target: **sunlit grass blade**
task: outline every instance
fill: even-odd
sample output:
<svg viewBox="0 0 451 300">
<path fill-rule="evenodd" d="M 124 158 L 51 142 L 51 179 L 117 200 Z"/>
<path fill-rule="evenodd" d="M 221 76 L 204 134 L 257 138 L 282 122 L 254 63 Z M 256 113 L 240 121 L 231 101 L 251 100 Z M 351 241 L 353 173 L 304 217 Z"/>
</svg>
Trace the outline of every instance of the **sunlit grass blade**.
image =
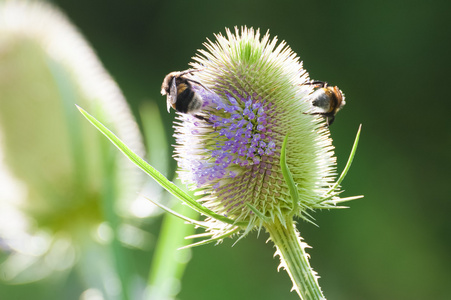
<svg viewBox="0 0 451 300">
<path fill-rule="evenodd" d="M 202 226 L 197 220 L 200 214 L 178 201 L 170 201 L 170 208 L 160 203 L 149 198 L 145 197 L 151 202 L 168 213 L 164 215 L 162 224 L 155 247 L 148 274 L 145 299 L 174 299 L 179 291 L 179 287 L 186 267 L 190 260 L 191 256 L 190 251 L 176 251 L 180 247 L 188 244 L 192 242 L 185 240 L 185 236 L 194 233 L 194 226 L 187 226 L 185 222 L 195 223 L 195 226 Z M 145 137 L 147 152 L 147 158 L 149 162 L 164 174 L 168 175 L 170 153 L 165 132 L 157 105 L 151 101 L 146 101 L 139 110 L 142 122 L 143 130 Z M 152 188 L 152 193 L 159 194 L 161 189 Z M 162 198 L 168 198 L 166 193 Z M 148 186 L 154 186 L 153 182 Z"/>
<path fill-rule="evenodd" d="M 283 176 L 289 188 L 290 193 L 292 200 L 292 214 L 298 213 L 297 212 L 300 203 L 298 190 L 294 181 L 291 173 L 288 167 L 286 160 L 286 148 L 288 139 L 288 135 L 286 135 L 284 139 L 281 151 L 280 160 L 280 164 Z"/>
<path fill-rule="evenodd" d="M 265 222 L 269 222 L 270 220 L 271 219 L 265 216 L 253 206 L 251 204 L 247 203 L 246 204 L 249 208 L 250 209 L 263 221 Z"/>
<path fill-rule="evenodd" d="M 194 230 L 193 226 L 187 226 L 184 221 L 170 214 L 165 214 L 153 257 L 147 283 L 147 288 L 146 299 L 175 299 L 177 294 L 180 290 L 180 283 L 187 265 L 192 255 L 189 250 L 182 251 L 178 251 L 178 249 L 192 242 L 185 239 L 185 236 L 192 234 Z M 174 207 L 178 211 L 193 218 L 198 217 L 197 213 L 187 206 L 175 200 Z"/>
<path fill-rule="evenodd" d="M 239 225 L 235 221 L 221 215 L 217 214 L 203 206 L 181 189 L 146 162 L 121 141 L 118 137 L 92 116 L 80 107 L 77 106 L 81 113 L 103 134 L 129 159 L 151 177 L 166 190 L 177 198 L 184 202 L 192 208 L 200 213 L 228 224 Z"/>
<path fill-rule="evenodd" d="M 167 139 L 169 135 L 166 131 L 163 125 L 163 121 L 157 105 L 154 101 L 145 101 L 140 107 L 139 112 L 147 149 L 146 159 L 147 158 L 149 163 L 162 174 L 168 177 L 173 176 L 169 172 L 169 168 L 171 155 L 170 150 L 169 143 Z"/>
<path fill-rule="evenodd" d="M 351 152 L 345 167 L 337 181 L 327 193 L 326 195 L 328 195 L 332 193 L 338 188 L 345 177 L 351 166 L 353 160 L 356 153 L 357 148 L 361 131 L 361 129 L 362 125 L 360 125 L 357 133 L 356 136 Z"/>
<path fill-rule="evenodd" d="M 242 229 L 239 227 L 234 227 L 234 228 L 230 230 L 219 236 L 209 239 L 205 240 L 195 243 L 179 248 L 180 249 L 184 249 L 199 246 L 211 243 L 217 241 L 221 240 L 230 236 L 240 231 Z"/>
<path fill-rule="evenodd" d="M 363 198 L 365 196 L 361 195 L 358 195 L 360 196 L 345 197 L 347 198 L 332 199 L 328 201 L 326 201 L 326 203 L 333 205 L 327 208 L 329 209 L 337 209 L 350 208 L 346 206 L 337 206 L 337 204 L 346 202 Z"/>
<path fill-rule="evenodd" d="M 209 228 L 211 227 L 205 224 L 207 223 L 191 219 L 179 213 L 156 201 L 151 200 L 150 198 L 145 198 L 168 213 L 191 224 L 204 228 Z"/>
</svg>

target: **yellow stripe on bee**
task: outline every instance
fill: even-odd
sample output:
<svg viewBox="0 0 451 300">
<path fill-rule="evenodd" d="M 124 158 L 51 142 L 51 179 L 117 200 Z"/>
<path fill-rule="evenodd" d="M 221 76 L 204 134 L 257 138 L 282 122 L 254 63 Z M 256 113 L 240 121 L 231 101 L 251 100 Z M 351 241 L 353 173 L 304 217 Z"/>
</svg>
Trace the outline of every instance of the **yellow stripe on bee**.
<svg viewBox="0 0 451 300">
<path fill-rule="evenodd" d="M 182 92 L 188 88 L 188 86 L 186 84 L 182 83 L 180 84 L 178 84 L 177 87 L 177 94 L 181 94 Z"/>
</svg>

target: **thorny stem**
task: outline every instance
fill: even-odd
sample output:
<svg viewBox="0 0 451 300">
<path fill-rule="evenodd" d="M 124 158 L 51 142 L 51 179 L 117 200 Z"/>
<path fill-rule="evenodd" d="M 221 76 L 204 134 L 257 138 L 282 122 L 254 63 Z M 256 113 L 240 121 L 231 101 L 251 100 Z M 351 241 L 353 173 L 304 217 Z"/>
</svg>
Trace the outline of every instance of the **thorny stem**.
<svg viewBox="0 0 451 300">
<path fill-rule="evenodd" d="M 303 242 L 297 230 L 291 217 L 285 221 L 286 227 L 277 219 L 272 222 L 265 223 L 264 226 L 270 235 L 270 238 L 276 246 L 277 250 L 276 254 L 280 256 L 281 263 L 279 267 L 284 267 L 288 273 L 293 283 L 293 288 L 303 300 L 324 300 L 326 299 L 323 294 L 317 280 L 318 277 L 311 267 L 308 260 L 309 257 L 305 250 L 308 245 Z"/>
</svg>

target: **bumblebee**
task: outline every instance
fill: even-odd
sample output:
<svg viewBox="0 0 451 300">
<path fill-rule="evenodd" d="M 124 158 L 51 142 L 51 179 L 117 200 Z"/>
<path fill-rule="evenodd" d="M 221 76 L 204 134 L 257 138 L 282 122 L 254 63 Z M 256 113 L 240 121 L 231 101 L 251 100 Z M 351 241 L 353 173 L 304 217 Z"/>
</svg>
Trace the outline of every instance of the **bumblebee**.
<svg viewBox="0 0 451 300">
<path fill-rule="evenodd" d="M 336 86 L 328 86 L 328 82 L 318 81 L 313 81 L 306 84 L 313 85 L 318 88 L 310 95 L 310 99 L 313 109 L 309 114 L 316 115 L 323 115 L 326 119 L 327 126 L 329 126 L 334 122 L 335 116 L 342 107 L 346 104 L 344 95 L 340 89 Z"/>
<path fill-rule="evenodd" d="M 195 114 L 202 108 L 204 102 L 201 95 L 193 90 L 193 83 L 201 86 L 206 89 L 201 83 L 185 76 L 186 75 L 201 70 L 192 69 L 181 71 L 182 72 L 172 72 L 165 76 L 162 84 L 161 93 L 163 95 L 167 95 L 167 109 L 169 113 L 171 107 L 177 111 L 183 113 L 188 113 L 193 115 L 197 118 L 203 120 L 207 120 L 203 117 Z"/>
</svg>

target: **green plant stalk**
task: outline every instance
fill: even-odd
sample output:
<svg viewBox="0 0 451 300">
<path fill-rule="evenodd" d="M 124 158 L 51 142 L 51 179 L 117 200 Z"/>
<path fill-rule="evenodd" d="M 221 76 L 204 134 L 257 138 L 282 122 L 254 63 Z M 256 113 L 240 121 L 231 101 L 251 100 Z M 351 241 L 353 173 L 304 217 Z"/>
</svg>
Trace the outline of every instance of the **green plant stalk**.
<svg viewBox="0 0 451 300">
<path fill-rule="evenodd" d="M 191 257 L 191 249 L 185 249 L 180 251 L 176 250 L 191 243 L 192 239 L 185 239 L 185 236 L 192 235 L 195 230 L 193 226 L 186 226 L 184 221 L 170 214 L 165 214 L 162 226 L 152 262 L 147 283 L 149 291 L 146 299 L 174 299 L 179 291 L 182 278 L 186 267 Z M 177 201 L 173 206 L 180 212 L 193 218 L 197 218 L 199 214 L 190 208 Z"/>
<path fill-rule="evenodd" d="M 305 251 L 307 244 L 303 243 L 295 226 L 292 218 L 290 216 L 284 223 L 288 225 L 284 225 L 276 218 L 273 222 L 264 223 L 264 226 L 270 235 L 270 238 L 277 248 L 277 253 L 280 257 L 281 263 L 279 267 L 284 267 L 289 275 L 293 283 L 293 288 L 303 300 L 324 300 L 325 298 L 318 283 L 316 274 L 311 267 L 308 260 L 308 255 Z"/>
<path fill-rule="evenodd" d="M 104 190 L 102 200 L 102 208 L 105 220 L 107 220 L 113 231 L 113 238 L 108 246 L 109 246 L 109 251 L 111 251 L 115 270 L 120 281 L 121 289 L 120 299 L 124 300 L 128 300 L 132 294 L 132 291 L 130 285 L 130 279 L 133 273 L 130 268 L 130 259 L 118 238 L 119 234 L 119 229 L 121 221 L 120 218 L 114 210 L 117 198 L 117 192 L 114 175 L 116 173 L 113 168 L 117 167 L 114 163 L 115 158 L 109 146 L 105 140 L 102 146 L 105 159 L 105 165 Z"/>
<path fill-rule="evenodd" d="M 113 267 L 119 279 L 121 293 L 119 294 L 118 299 L 124 300 L 128 300 L 131 293 L 129 281 L 132 274 L 130 267 L 129 259 L 126 254 L 118 238 L 118 232 L 120 224 L 120 217 L 115 213 L 114 208 L 117 197 L 117 191 L 116 187 L 117 181 L 115 177 L 117 165 L 115 163 L 116 158 L 111 150 L 110 144 L 103 139 L 99 139 L 99 143 L 102 151 L 104 176 L 103 179 L 102 210 L 104 217 L 108 222 L 114 232 L 112 241 L 108 245 L 108 247 L 99 247 L 105 251 L 104 257 L 111 257 L 105 252 L 111 252 Z M 77 102 L 76 93 L 76 88 L 71 80 L 70 74 L 60 65 L 51 59 L 47 59 L 47 64 L 60 94 L 63 110 L 67 124 L 67 130 L 70 132 L 72 147 L 74 162 L 78 190 L 80 194 L 85 194 L 87 190 L 86 184 L 82 177 L 86 172 L 86 160 L 84 156 L 82 144 L 86 141 L 82 135 L 78 122 L 83 121 L 76 114 L 77 110 L 73 109 L 73 103 Z M 89 269 L 82 271 L 89 272 L 91 265 L 87 264 L 83 264 L 82 266 Z M 105 279 L 109 274 L 101 274 Z M 104 290 L 105 295 L 108 295 L 108 291 Z"/>
<path fill-rule="evenodd" d="M 191 250 L 178 251 L 176 250 L 191 243 L 192 239 L 185 239 L 185 236 L 194 234 L 195 230 L 194 226 L 186 226 L 185 221 L 188 219 L 181 219 L 168 213 L 164 217 L 158 240 L 156 244 L 153 258 L 151 262 L 149 275 L 147 282 L 147 293 L 143 299 L 174 299 L 179 291 L 184 271 L 191 257 Z M 140 107 L 140 114 L 147 145 L 149 162 L 153 166 L 164 174 L 168 173 L 169 162 L 168 157 L 169 149 L 161 116 L 158 110 L 158 106 L 153 102 L 148 101 Z M 184 216 L 197 219 L 200 215 L 188 206 L 179 201 L 171 201 L 169 206 L 179 212 Z"/>
</svg>

